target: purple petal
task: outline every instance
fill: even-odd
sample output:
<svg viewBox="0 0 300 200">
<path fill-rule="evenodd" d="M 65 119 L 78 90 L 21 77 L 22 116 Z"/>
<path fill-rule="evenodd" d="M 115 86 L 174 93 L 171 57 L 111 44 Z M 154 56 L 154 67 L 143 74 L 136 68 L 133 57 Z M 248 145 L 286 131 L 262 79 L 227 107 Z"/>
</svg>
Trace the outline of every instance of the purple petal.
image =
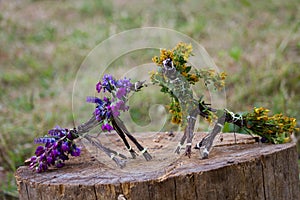
<svg viewBox="0 0 300 200">
<path fill-rule="evenodd" d="M 117 98 L 120 99 L 121 99 L 126 96 L 127 92 L 125 88 L 119 88 L 116 94 Z"/>
<path fill-rule="evenodd" d="M 62 146 L 61 147 L 64 152 L 65 152 L 69 151 L 70 147 L 69 149 L 69 143 L 67 142 L 63 142 Z"/>
<path fill-rule="evenodd" d="M 30 159 L 31 163 L 32 162 L 36 161 L 37 157 L 36 156 L 32 156 Z"/>
<path fill-rule="evenodd" d="M 80 156 L 81 149 L 77 147 L 76 148 L 75 147 L 71 153 L 72 156 Z"/>
<path fill-rule="evenodd" d="M 56 141 L 55 138 L 45 137 L 40 137 L 42 138 L 38 138 L 34 139 L 34 143 L 37 143 L 35 144 L 40 143 L 44 143 L 44 144 L 48 143 L 52 143 Z"/>
<path fill-rule="evenodd" d="M 38 146 L 35 152 L 35 155 L 38 156 L 42 155 L 45 151 L 45 148 L 42 146 Z"/>
<path fill-rule="evenodd" d="M 46 164 L 42 163 L 40 163 L 37 169 L 38 174 L 39 173 L 47 170 L 48 168 Z"/>
<path fill-rule="evenodd" d="M 65 165 L 61 160 L 57 160 L 55 163 L 55 166 L 58 168 L 60 168 L 64 166 Z"/>
<path fill-rule="evenodd" d="M 109 131 L 114 130 L 112 126 L 108 123 L 104 124 L 101 126 L 102 131 L 103 130 L 104 131 L 108 131 L 111 132 Z"/>
<path fill-rule="evenodd" d="M 96 84 L 96 89 L 98 93 L 100 93 L 102 88 L 102 85 L 100 81 Z"/>
<path fill-rule="evenodd" d="M 96 97 L 93 97 L 89 96 L 86 98 L 86 102 L 91 103 L 96 103 L 102 105 L 103 103 L 103 102 L 100 98 Z"/>
<path fill-rule="evenodd" d="M 48 156 L 47 158 L 47 162 L 49 166 L 50 165 L 54 163 L 54 158 L 52 156 Z"/>
<path fill-rule="evenodd" d="M 56 157 L 60 154 L 58 150 L 57 149 L 53 149 L 51 152 L 51 155 L 54 157 Z"/>
</svg>

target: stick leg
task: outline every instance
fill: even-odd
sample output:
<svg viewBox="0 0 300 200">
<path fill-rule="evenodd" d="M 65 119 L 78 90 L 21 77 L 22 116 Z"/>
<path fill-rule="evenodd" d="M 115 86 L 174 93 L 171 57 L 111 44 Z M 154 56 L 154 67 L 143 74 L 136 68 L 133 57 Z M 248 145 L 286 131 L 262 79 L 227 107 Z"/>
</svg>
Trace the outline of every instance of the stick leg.
<svg viewBox="0 0 300 200">
<path fill-rule="evenodd" d="M 123 131 L 118 125 L 115 120 L 112 120 L 112 124 L 114 128 L 123 141 L 123 142 L 130 153 L 133 159 L 135 159 L 137 155 L 137 154 L 132 148 L 128 142 L 125 135 Z"/>
<path fill-rule="evenodd" d="M 87 133 L 88 132 L 92 129 L 96 127 L 99 123 L 96 119 L 95 115 L 93 115 L 87 122 L 78 126 L 77 129 L 79 134 Z"/>
<path fill-rule="evenodd" d="M 226 113 L 225 113 L 220 117 L 219 117 L 212 131 L 204 138 L 198 144 L 197 142 L 196 148 L 199 148 L 200 150 L 200 158 L 203 159 L 208 158 L 208 156 L 212 148 L 213 141 L 217 134 L 221 132 L 225 121 L 226 115 Z"/>
<path fill-rule="evenodd" d="M 187 128 L 186 126 L 184 133 L 184 134 L 181 139 L 177 146 L 176 151 L 175 149 L 175 153 L 179 154 L 181 149 L 183 145 L 186 140 L 187 136 Z"/>
<path fill-rule="evenodd" d="M 120 118 L 116 117 L 117 118 L 113 118 L 115 119 L 113 120 L 116 124 L 126 135 L 136 146 L 143 155 L 146 160 L 148 161 L 152 159 L 152 156 L 147 152 L 147 148 L 144 148 L 137 140 L 134 136 L 130 134 L 123 122 L 122 122 Z"/>
<path fill-rule="evenodd" d="M 196 119 L 197 113 L 198 115 L 198 110 L 194 110 L 193 113 L 192 111 L 188 117 L 188 123 L 186 131 L 187 131 L 187 141 L 186 146 L 185 155 L 189 157 L 191 156 L 191 150 L 192 142 L 194 135 L 194 130 Z"/>
<path fill-rule="evenodd" d="M 98 141 L 92 138 L 90 135 L 87 134 L 82 137 L 84 138 L 90 142 L 91 144 L 95 146 L 101 150 L 106 154 L 121 168 L 125 167 L 126 163 L 124 160 L 121 160 L 115 156 L 120 156 L 121 158 L 125 158 L 126 160 L 126 156 L 123 155 L 104 146 Z"/>
</svg>

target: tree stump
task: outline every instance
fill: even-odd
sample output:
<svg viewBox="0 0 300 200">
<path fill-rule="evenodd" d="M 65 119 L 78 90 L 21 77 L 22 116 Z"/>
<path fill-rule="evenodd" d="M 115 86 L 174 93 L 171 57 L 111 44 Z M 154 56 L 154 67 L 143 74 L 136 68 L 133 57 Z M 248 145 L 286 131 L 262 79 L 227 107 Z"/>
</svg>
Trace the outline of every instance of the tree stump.
<svg viewBox="0 0 300 200">
<path fill-rule="evenodd" d="M 166 135 L 161 134 L 159 141 L 143 141 L 143 145 L 150 147 L 149 152 L 154 156 L 153 161 L 140 161 L 138 170 L 127 173 L 101 163 L 85 149 L 80 157 L 73 158 L 66 162 L 66 166 L 60 169 L 52 169 L 43 173 L 34 173 L 26 166 L 20 167 L 15 174 L 18 186 L 20 200 L 35 200 L 39 199 L 48 200 L 62 199 L 113 200 L 185 200 L 226 199 L 285 200 L 289 199 L 294 200 L 300 199 L 298 166 L 297 161 L 297 152 L 295 143 L 275 145 L 257 143 L 251 136 L 236 134 L 236 144 L 233 134 L 223 133 L 223 142 L 217 141 L 208 159 L 199 160 L 199 151 L 194 149 L 191 158 L 181 155 L 166 167 L 161 168 L 159 163 L 162 163 L 160 156 L 155 151 L 159 151 L 158 144 L 163 147 Z M 143 172 L 143 167 L 152 163 L 156 161 L 157 171 Z M 198 139 L 206 135 L 197 133 Z M 181 154 L 185 154 L 183 149 Z"/>
</svg>

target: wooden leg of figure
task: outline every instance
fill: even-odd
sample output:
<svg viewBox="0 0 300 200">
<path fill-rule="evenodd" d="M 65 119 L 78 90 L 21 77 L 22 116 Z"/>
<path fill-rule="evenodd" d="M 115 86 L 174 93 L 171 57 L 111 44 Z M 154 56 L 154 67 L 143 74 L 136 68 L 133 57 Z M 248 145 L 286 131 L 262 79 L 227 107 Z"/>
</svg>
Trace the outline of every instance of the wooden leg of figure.
<svg viewBox="0 0 300 200">
<path fill-rule="evenodd" d="M 186 127 L 184 131 L 184 133 L 181 139 L 176 148 L 175 153 L 179 154 L 181 150 L 181 148 L 182 148 L 185 141 L 186 141 L 187 135 L 187 131 L 188 127 Z"/>
<path fill-rule="evenodd" d="M 115 131 L 116 131 L 123 141 L 123 142 L 130 153 L 133 159 L 135 159 L 137 155 L 137 154 L 132 148 L 128 142 L 122 128 L 120 128 L 118 123 L 114 120 L 113 119 L 112 124 Z"/>
<path fill-rule="evenodd" d="M 99 125 L 99 122 L 97 121 L 95 116 L 93 115 L 86 123 L 82 124 L 77 127 L 78 133 L 81 134 L 89 132 L 90 130 L 94 128 L 98 125 Z"/>
<path fill-rule="evenodd" d="M 101 150 L 106 154 L 121 168 L 125 167 L 126 163 L 124 160 L 121 160 L 115 156 L 120 156 L 121 158 L 125 158 L 126 160 L 126 156 L 123 155 L 104 146 L 98 141 L 91 137 L 91 136 L 87 134 L 82 137 L 84 138 L 90 142 L 91 144 L 95 146 Z"/>
<path fill-rule="evenodd" d="M 146 160 L 148 161 L 152 159 L 152 156 L 147 152 L 147 148 L 144 148 L 137 140 L 134 136 L 130 134 L 123 122 L 122 122 L 120 118 L 116 117 L 113 121 L 115 122 L 120 129 L 122 129 L 122 130 L 126 135 L 136 146 L 143 155 Z"/>
<path fill-rule="evenodd" d="M 186 146 L 185 155 L 189 157 L 191 156 L 191 150 L 192 142 L 194 134 L 194 130 L 196 119 L 197 113 L 198 115 L 198 110 L 194 110 L 193 113 L 192 111 L 188 117 L 187 134 L 186 132 L 187 137 L 187 141 Z"/>
<path fill-rule="evenodd" d="M 220 117 L 219 117 L 212 131 L 196 145 L 197 146 L 195 147 L 200 149 L 200 158 L 203 159 L 208 158 L 208 156 L 212 148 L 213 141 L 217 134 L 221 132 L 224 124 L 225 122 L 226 115 L 225 113 Z"/>
</svg>

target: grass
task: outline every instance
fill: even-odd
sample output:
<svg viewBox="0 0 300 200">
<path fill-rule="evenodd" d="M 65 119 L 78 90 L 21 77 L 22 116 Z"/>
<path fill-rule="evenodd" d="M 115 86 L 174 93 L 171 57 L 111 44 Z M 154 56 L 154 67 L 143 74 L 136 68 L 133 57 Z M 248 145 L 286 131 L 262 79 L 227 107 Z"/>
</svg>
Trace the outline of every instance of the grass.
<svg viewBox="0 0 300 200">
<path fill-rule="evenodd" d="M 13 173 L 34 151 L 33 138 L 42 135 L 58 123 L 63 126 L 72 127 L 71 103 L 72 85 L 77 71 L 84 58 L 95 45 L 116 33 L 133 28 L 151 26 L 156 26 L 175 29 L 192 37 L 204 46 L 222 71 L 226 71 L 228 75 L 226 92 L 228 108 L 235 111 L 249 110 L 254 106 L 265 106 L 277 113 L 281 112 L 299 119 L 300 115 L 300 72 L 299 68 L 300 60 L 300 40 L 299 29 L 300 14 L 297 0 L 288 0 L 283 2 L 279 0 L 254 2 L 246 0 L 240 1 L 225 1 L 207 0 L 199 2 L 195 0 L 181 1 L 148 1 L 141 4 L 136 0 L 125 3 L 121 1 L 111 1 L 90 0 L 86 1 L 68 0 L 57 3 L 39 0 L 26 0 L 22 1 L 0 1 L 0 8 L 0 146 L 0 162 L 6 174 L 6 181 L 2 181 L 1 191 L 10 196 L 17 196 L 16 186 L 14 182 Z M 145 114 L 140 113 L 133 116 L 138 119 Z"/>
</svg>

